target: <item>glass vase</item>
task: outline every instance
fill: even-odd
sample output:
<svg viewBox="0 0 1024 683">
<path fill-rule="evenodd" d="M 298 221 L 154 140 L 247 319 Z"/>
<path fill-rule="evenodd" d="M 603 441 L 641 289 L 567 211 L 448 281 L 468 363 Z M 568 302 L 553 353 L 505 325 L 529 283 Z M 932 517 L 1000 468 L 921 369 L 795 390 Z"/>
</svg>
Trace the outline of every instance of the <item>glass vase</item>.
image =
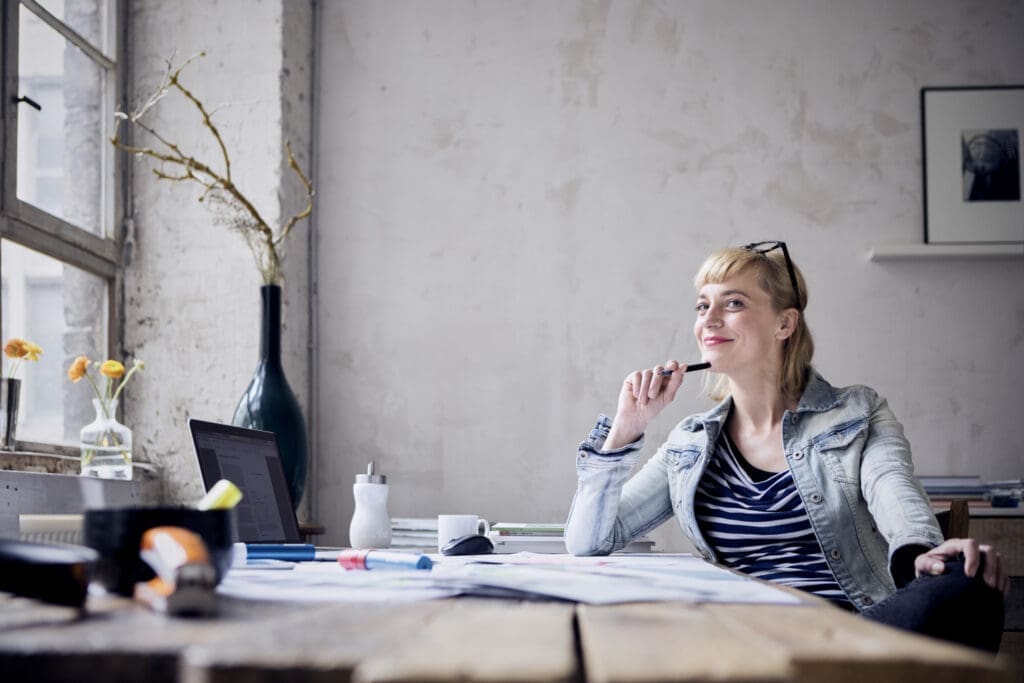
<svg viewBox="0 0 1024 683">
<path fill-rule="evenodd" d="M 115 419 L 118 400 L 106 402 L 93 398 L 92 403 L 96 412 L 95 420 L 81 429 L 80 434 L 81 464 L 81 475 L 107 479 L 131 480 L 132 476 L 132 431 Z"/>
</svg>

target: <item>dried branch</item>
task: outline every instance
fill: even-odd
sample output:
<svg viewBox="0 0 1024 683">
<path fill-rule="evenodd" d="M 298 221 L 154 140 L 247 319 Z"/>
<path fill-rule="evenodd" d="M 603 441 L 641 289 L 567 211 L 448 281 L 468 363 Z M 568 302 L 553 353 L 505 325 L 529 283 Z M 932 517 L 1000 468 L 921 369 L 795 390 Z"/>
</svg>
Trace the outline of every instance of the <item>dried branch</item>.
<svg viewBox="0 0 1024 683">
<path fill-rule="evenodd" d="M 225 167 L 225 178 L 230 181 L 231 177 L 230 161 L 229 156 L 222 138 L 218 129 L 213 123 L 210 115 L 201 101 L 196 98 L 191 92 L 182 85 L 179 79 L 182 70 L 190 63 L 186 62 L 170 76 L 170 84 L 181 92 L 184 97 L 194 104 L 203 117 L 203 123 L 207 127 L 214 137 L 221 151 L 223 160 Z M 200 53 L 202 56 L 206 53 Z"/>
<path fill-rule="evenodd" d="M 219 130 L 213 120 L 213 112 L 189 89 L 183 85 L 180 78 L 183 70 L 197 58 L 205 56 L 201 51 L 175 69 L 171 61 L 167 61 L 167 70 L 157 90 L 138 108 L 129 115 L 122 112 L 115 112 L 116 123 L 111 142 L 116 148 L 137 157 L 146 157 L 178 169 L 172 173 L 160 168 L 152 169 L 157 178 L 175 182 L 195 182 L 204 188 L 198 200 L 223 210 L 223 222 L 231 229 L 240 233 L 253 254 L 265 284 L 278 283 L 281 277 L 279 249 L 298 221 L 308 218 L 312 212 L 314 191 L 311 183 L 298 164 L 289 144 L 285 143 L 289 166 L 298 176 L 306 193 L 307 204 L 304 209 L 290 218 L 277 235 L 252 203 L 232 181 L 230 155 Z M 204 126 L 214 139 L 219 149 L 224 168 L 223 172 L 216 171 L 208 164 L 183 151 L 179 146 L 140 119 L 172 91 L 176 91 L 199 112 Z M 126 144 L 119 136 L 119 127 L 122 121 L 135 126 L 160 143 L 156 148 Z"/>
<path fill-rule="evenodd" d="M 291 148 L 290 143 L 286 141 L 285 146 L 287 153 L 290 168 L 297 174 L 306 192 L 307 200 L 307 204 L 304 209 L 290 218 L 274 243 L 279 245 L 288 235 L 296 223 L 301 220 L 308 218 L 312 213 L 314 191 L 311 183 L 299 166 Z"/>
</svg>

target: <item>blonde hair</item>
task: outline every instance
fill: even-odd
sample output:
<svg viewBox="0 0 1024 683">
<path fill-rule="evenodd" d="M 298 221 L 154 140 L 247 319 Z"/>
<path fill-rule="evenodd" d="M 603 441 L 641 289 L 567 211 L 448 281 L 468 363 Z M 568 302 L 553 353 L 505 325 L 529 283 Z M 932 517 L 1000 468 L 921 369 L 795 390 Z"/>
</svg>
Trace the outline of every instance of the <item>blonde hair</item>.
<svg viewBox="0 0 1024 683">
<path fill-rule="evenodd" d="M 780 312 L 788 308 L 795 308 L 800 312 L 794 332 L 785 342 L 783 350 L 783 360 L 779 380 L 779 389 L 783 395 L 792 398 L 799 398 L 805 388 L 814 351 L 814 342 L 803 312 L 808 300 L 807 287 L 801 271 L 791 259 L 799 291 L 799 301 L 794 290 L 782 251 L 778 249 L 768 252 L 760 253 L 740 247 L 729 247 L 717 251 L 708 257 L 695 276 L 694 285 L 697 290 L 707 284 L 718 284 L 751 269 L 756 273 L 759 285 L 769 296 L 775 310 Z M 706 378 L 707 392 L 710 398 L 719 401 L 729 395 L 729 379 L 723 375 L 708 374 Z"/>
</svg>

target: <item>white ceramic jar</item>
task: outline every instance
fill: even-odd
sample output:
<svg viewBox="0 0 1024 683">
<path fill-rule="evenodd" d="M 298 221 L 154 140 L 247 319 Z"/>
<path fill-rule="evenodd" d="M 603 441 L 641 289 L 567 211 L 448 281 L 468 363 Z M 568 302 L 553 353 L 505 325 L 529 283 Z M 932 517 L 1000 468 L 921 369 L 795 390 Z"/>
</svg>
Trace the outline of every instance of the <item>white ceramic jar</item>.
<svg viewBox="0 0 1024 683">
<path fill-rule="evenodd" d="M 375 463 L 370 461 L 366 474 L 356 475 L 353 491 L 355 502 L 355 510 L 350 525 L 350 544 L 353 549 L 377 549 L 391 547 L 391 522 L 387 507 L 388 488 L 386 476 L 374 473 Z"/>
</svg>

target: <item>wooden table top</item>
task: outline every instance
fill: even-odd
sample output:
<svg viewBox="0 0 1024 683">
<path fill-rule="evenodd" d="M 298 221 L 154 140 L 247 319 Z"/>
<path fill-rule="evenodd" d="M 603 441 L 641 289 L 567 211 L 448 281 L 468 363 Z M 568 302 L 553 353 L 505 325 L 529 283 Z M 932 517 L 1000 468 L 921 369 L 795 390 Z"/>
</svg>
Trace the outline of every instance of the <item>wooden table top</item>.
<svg viewBox="0 0 1024 683">
<path fill-rule="evenodd" d="M 816 681 L 929 682 L 1014 680 L 1003 662 L 979 653 L 889 629 L 821 603 L 802 605 L 701 605 L 673 602 L 601 606 L 463 598 L 401 604 L 293 604 L 246 602 L 222 598 L 218 617 L 209 619 L 166 618 L 122 597 L 90 596 L 85 614 L 0 593 L 0 677 L 4 680 L 62 680 L 175 682 L 306 681 Z"/>
</svg>

